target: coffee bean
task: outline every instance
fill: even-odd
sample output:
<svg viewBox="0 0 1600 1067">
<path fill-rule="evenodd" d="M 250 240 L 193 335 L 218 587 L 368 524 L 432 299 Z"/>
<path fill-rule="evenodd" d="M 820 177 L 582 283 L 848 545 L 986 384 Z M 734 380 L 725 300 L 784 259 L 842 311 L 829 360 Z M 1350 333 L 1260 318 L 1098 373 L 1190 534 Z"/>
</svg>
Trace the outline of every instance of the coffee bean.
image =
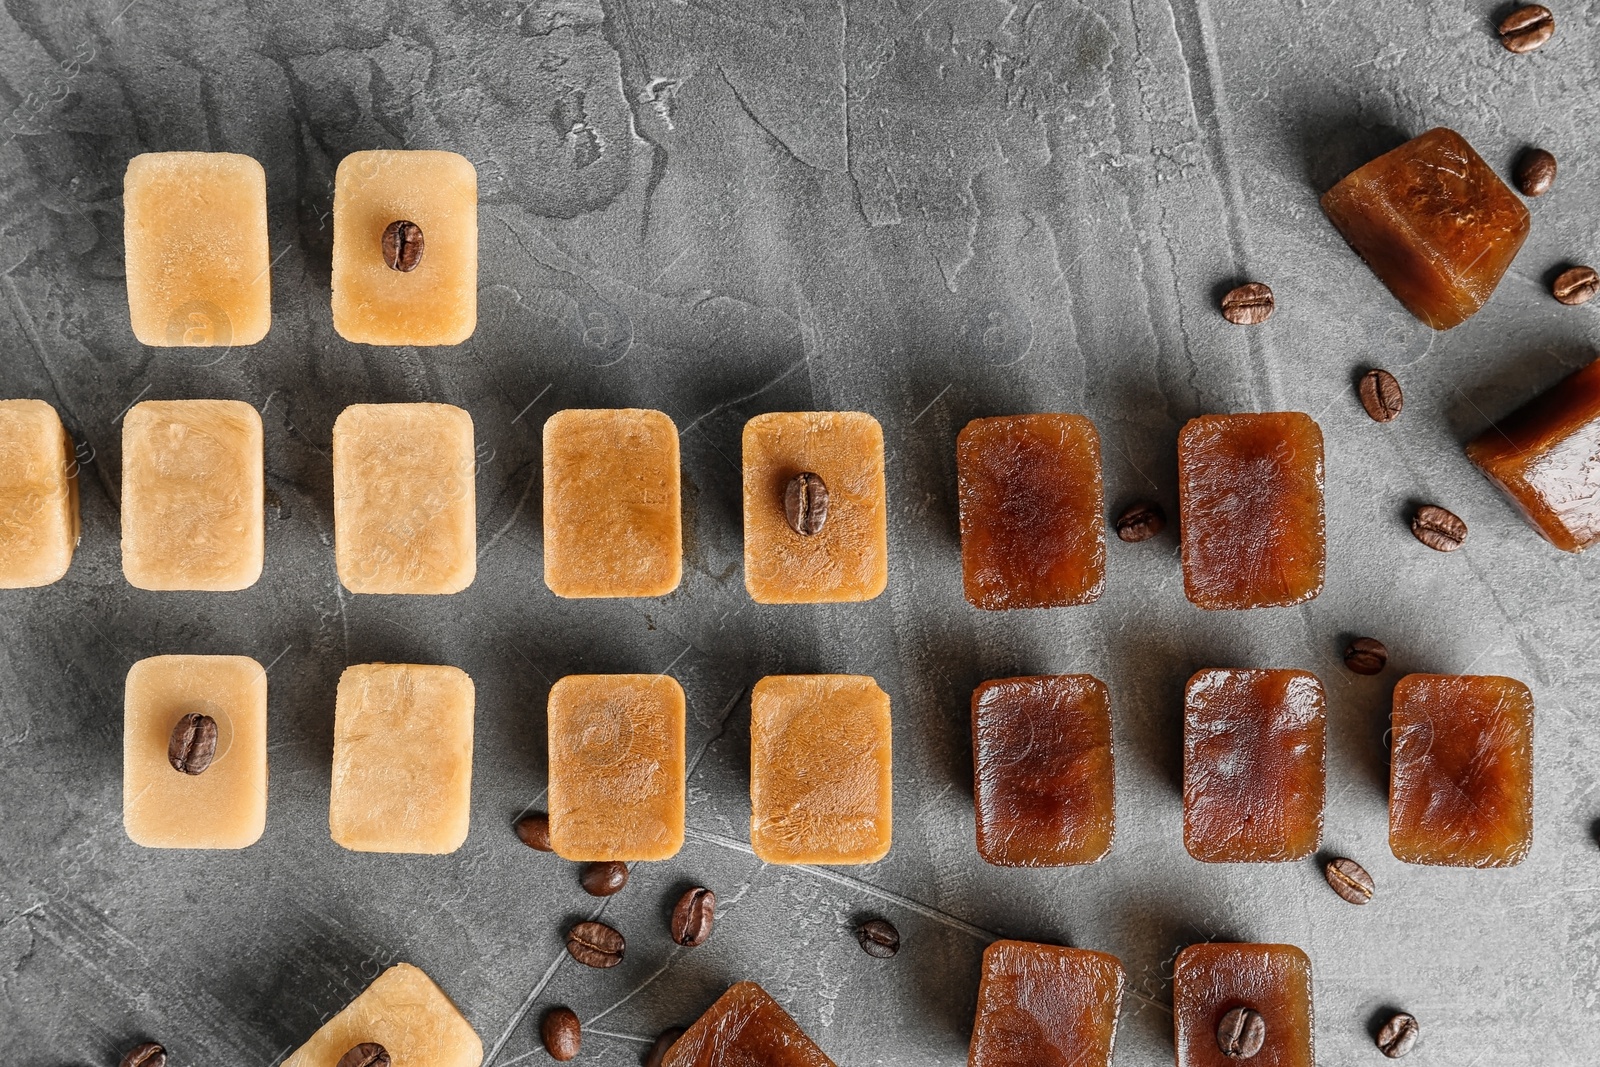
<svg viewBox="0 0 1600 1067">
<path fill-rule="evenodd" d="M 1402 390 L 1397 380 L 1390 372 L 1380 369 L 1371 369 L 1361 379 L 1358 392 L 1363 408 L 1372 420 L 1385 424 L 1395 419 L 1402 411 L 1404 399 Z"/>
<path fill-rule="evenodd" d="M 1550 189 L 1557 174 L 1557 161 L 1553 154 L 1542 148 L 1530 148 L 1521 155 L 1515 169 L 1515 180 L 1521 192 L 1526 196 L 1532 198 L 1541 196 Z"/>
<path fill-rule="evenodd" d="M 390 1067 L 391 1061 L 390 1055 L 384 1046 L 375 1042 L 363 1042 L 349 1049 L 337 1062 L 337 1067 Z"/>
<path fill-rule="evenodd" d="M 1344 662 L 1348 669 L 1361 675 L 1376 675 L 1384 669 L 1387 663 L 1388 655 L 1386 647 L 1377 639 L 1362 637 L 1351 642 L 1344 654 Z"/>
<path fill-rule="evenodd" d="M 165 1067 L 167 1060 L 167 1053 L 163 1046 L 155 1042 L 144 1042 L 128 1051 L 121 1059 L 118 1067 Z"/>
<path fill-rule="evenodd" d="M 1342 898 L 1351 904 L 1362 905 L 1369 903 L 1374 894 L 1375 884 L 1369 873 L 1355 861 L 1347 858 L 1336 858 L 1326 865 L 1324 873 L 1329 886 Z"/>
<path fill-rule="evenodd" d="M 580 880 L 583 890 L 592 896 L 603 897 L 613 895 L 622 889 L 628 882 L 629 870 L 625 863 L 617 861 L 604 861 L 587 864 L 581 875 Z"/>
<path fill-rule="evenodd" d="M 624 938 L 618 931 L 603 923 L 587 921 L 576 924 L 567 934 L 566 947 L 570 955 L 579 962 L 587 966 L 599 969 L 614 967 L 623 961 L 625 946 Z"/>
<path fill-rule="evenodd" d="M 544 852 L 552 852 L 550 840 L 549 821 L 548 815 L 540 812 L 524 816 L 515 823 L 514 830 L 521 841 L 529 847 Z"/>
<path fill-rule="evenodd" d="M 1160 534 L 1165 527 L 1166 519 L 1164 511 L 1160 505 L 1152 502 L 1137 502 L 1127 509 L 1116 519 L 1116 533 L 1121 540 L 1131 543 L 1143 542 Z"/>
<path fill-rule="evenodd" d="M 1582 305 L 1593 299 L 1600 290 L 1600 276 L 1593 267 L 1579 265 L 1572 267 L 1562 272 L 1552 283 L 1552 294 L 1560 303 L 1570 306 Z"/>
<path fill-rule="evenodd" d="M 541 1024 L 541 1037 L 545 1048 L 553 1059 L 563 1062 L 572 1060 L 578 1055 L 581 1047 L 582 1030 L 579 1018 L 571 1009 L 563 1006 L 554 1008 L 546 1014 Z"/>
<path fill-rule="evenodd" d="M 1505 17 L 1498 25 L 1497 29 L 1504 47 L 1514 53 L 1527 53 L 1539 48 L 1552 37 L 1555 27 L 1552 11 L 1541 5 L 1534 4 L 1520 7 Z"/>
<path fill-rule="evenodd" d="M 1411 521 L 1411 528 L 1415 537 L 1425 545 L 1440 552 L 1453 552 L 1462 546 L 1467 537 L 1468 530 L 1464 521 L 1446 509 L 1432 505 L 1424 505 L 1417 510 Z"/>
<path fill-rule="evenodd" d="M 1395 1015 L 1383 1026 L 1377 1038 L 1377 1045 L 1384 1055 L 1390 1058 L 1400 1058 L 1411 1052 L 1420 1035 L 1420 1029 L 1417 1021 L 1411 1014 L 1401 1012 Z"/>
<path fill-rule="evenodd" d="M 399 220 L 389 224 L 383 233 L 382 240 L 383 259 L 389 268 L 401 272 L 411 272 L 417 268 L 423 255 L 425 242 L 421 228 L 412 221 Z"/>
<path fill-rule="evenodd" d="M 661 1067 L 670 1048 L 686 1031 L 681 1027 L 671 1027 L 661 1033 L 650 1047 L 642 1062 L 644 1067 Z"/>
<path fill-rule="evenodd" d="M 1272 290 L 1264 284 L 1252 282 L 1240 286 L 1227 293 L 1221 300 L 1221 310 L 1225 319 L 1234 325 L 1255 325 L 1268 320 L 1275 308 L 1275 300 Z"/>
<path fill-rule="evenodd" d="M 899 949 L 900 939 L 897 929 L 885 919 L 872 919 L 861 924 L 857 931 L 857 937 L 863 950 L 869 955 L 878 958 L 890 958 L 896 955 Z"/>
<path fill-rule="evenodd" d="M 183 716 L 174 727 L 169 738 L 168 759 L 173 769 L 188 775 L 200 775 L 213 763 L 218 736 L 218 729 L 214 718 L 203 714 L 191 713 Z"/>
<path fill-rule="evenodd" d="M 1260 1051 L 1265 1041 L 1266 1031 L 1265 1020 L 1256 1010 L 1246 1007 L 1236 1007 L 1225 1014 L 1218 1026 L 1217 1039 L 1219 1049 L 1227 1057 L 1240 1059 L 1252 1057 Z"/>
<path fill-rule="evenodd" d="M 790 479 L 785 488 L 784 499 L 785 516 L 789 526 L 797 533 L 803 536 L 811 536 L 821 531 L 828 517 L 829 495 L 827 488 L 821 477 L 811 472 L 803 472 Z"/>
<path fill-rule="evenodd" d="M 715 895 L 711 890 L 701 887 L 696 887 L 685 892 L 674 907 L 670 924 L 671 937 L 677 944 L 687 947 L 695 947 L 704 943 L 712 933 L 716 900 Z"/>
</svg>

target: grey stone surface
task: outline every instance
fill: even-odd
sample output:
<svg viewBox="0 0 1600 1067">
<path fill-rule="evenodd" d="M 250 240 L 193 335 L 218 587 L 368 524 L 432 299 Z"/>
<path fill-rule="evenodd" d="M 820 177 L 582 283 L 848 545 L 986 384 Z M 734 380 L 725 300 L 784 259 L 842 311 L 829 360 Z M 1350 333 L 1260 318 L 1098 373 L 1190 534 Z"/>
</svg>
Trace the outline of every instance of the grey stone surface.
<svg viewBox="0 0 1600 1067">
<path fill-rule="evenodd" d="M 841 1064 L 962 1064 L 983 946 L 996 935 L 1051 939 L 1117 953 L 1130 973 L 1116 1062 L 1170 1063 L 1170 959 L 1204 937 L 1295 942 L 1314 960 L 1318 1051 L 1323 1063 L 1375 1062 L 1374 1021 L 1392 1005 L 1422 1020 L 1419 1064 L 1575 1064 L 1600 1041 L 1600 767 L 1595 739 L 1600 558 L 1564 556 L 1538 539 L 1463 458 L 1460 443 L 1596 354 L 1600 311 L 1559 307 L 1544 291 L 1553 267 L 1600 258 L 1600 3 L 1559 4 L 1556 40 L 1528 57 L 1498 47 L 1488 0 L 1397 4 L 1131 0 L 1118 4 L 675 2 L 13 0 L 0 11 L 0 394 L 50 400 L 84 446 L 84 542 L 66 580 L 0 596 L 0 1041 L 10 1065 L 103 1065 L 144 1036 L 168 1043 L 178 1064 L 272 1064 L 394 960 L 420 964 L 458 1001 L 499 1066 L 540 1062 L 536 1023 L 548 1005 L 569 1003 L 590 1023 L 587 1062 L 631 1065 L 657 1030 L 692 1018 L 733 980 L 760 980 Z M 1330 562 L 1326 592 L 1302 608 L 1206 615 L 1183 599 L 1175 537 L 1111 549 L 1108 592 L 1094 607 L 980 615 L 960 595 L 953 438 L 970 417 L 1035 410 L 1086 412 L 1102 432 L 1110 507 L 1150 495 L 1174 510 L 1175 434 L 1194 414 L 1255 409 L 1312 412 L 1327 435 Z M 1327 891 L 1315 864 L 1204 866 L 1186 857 L 1180 838 L 1180 690 L 1191 671 L 1211 665 L 1304 666 L 1328 684 L 1331 722 L 1326 847 L 1368 865 L 1380 899 L 1357 910 Z M 1482 314 L 1435 335 L 1401 309 L 1323 220 L 1315 196 L 1365 158 L 1440 123 L 1460 130 L 1502 171 L 1527 142 L 1553 149 L 1563 168 L 1510 275 Z M 573 865 L 522 848 L 507 828 L 544 790 L 544 695 L 564 673 L 670 670 L 690 697 L 690 844 L 601 905 L 580 893 Z M 454 148 L 478 164 L 482 195 L 479 329 L 457 349 L 365 349 L 333 333 L 328 300 L 332 174 L 343 154 L 368 147 Z M 1537 698 L 1537 844 L 1519 869 L 1484 872 L 1404 867 L 1386 849 L 1384 729 L 1389 689 L 1406 670 L 1512 674 Z M 268 169 L 275 325 L 264 343 L 234 350 L 144 349 L 130 336 L 122 274 L 120 176 L 134 153 L 175 148 L 244 151 Z M 247 653 L 270 665 L 270 810 L 265 838 L 246 851 L 211 854 L 140 850 L 120 830 L 121 683 L 137 658 L 172 653 Z M 761 410 L 865 409 L 888 437 L 892 570 L 888 592 L 866 605 L 757 608 L 742 588 L 738 463 L 742 422 Z M 270 499 L 265 577 L 241 594 L 155 594 L 129 588 L 118 560 L 119 415 L 137 398 L 242 398 L 264 412 Z M 479 578 L 467 592 L 444 598 L 351 597 L 334 577 L 328 449 L 333 418 L 348 403 L 428 399 L 469 409 L 481 444 Z M 867 869 L 763 867 L 747 849 L 748 687 L 780 670 L 872 673 L 894 699 L 897 820 L 893 853 Z M 1093 671 L 1114 695 L 1119 834 L 1110 857 L 1082 870 L 988 868 L 973 849 L 967 699 L 984 677 Z M 660 407 L 683 431 L 688 566 L 681 590 L 658 601 L 558 602 L 540 581 L 540 425 L 556 409 L 582 405 Z M 375 660 L 455 663 L 475 677 L 479 698 L 472 834 L 454 856 L 384 857 L 342 852 L 326 829 L 334 683 L 344 665 Z M 676 951 L 665 935 L 665 908 L 692 881 L 719 891 L 718 933 L 704 948 Z M 594 914 L 628 934 L 628 961 L 599 973 L 565 959 L 559 931 Z M 1403 516 L 1420 499 L 1449 505 L 1472 524 L 1466 550 L 1441 557 L 1412 541 Z M 1409 399 L 1401 420 L 1378 427 L 1359 411 L 1352 379 L 1372 363 L 1400 373 Z M 1230 328 L 1214 311 L 1217 293 L 1243 277 L 1270 282 L 1280 309 L 1262 328 Z M 897 922 L 906 946 L 893 962 L 861 954 L 848 928 L 869 912 Z M 1389 642 L 1393 666 L 1373 680 L 1345 673 L 1338 652 L 1358 632 Z"/>
</svg>

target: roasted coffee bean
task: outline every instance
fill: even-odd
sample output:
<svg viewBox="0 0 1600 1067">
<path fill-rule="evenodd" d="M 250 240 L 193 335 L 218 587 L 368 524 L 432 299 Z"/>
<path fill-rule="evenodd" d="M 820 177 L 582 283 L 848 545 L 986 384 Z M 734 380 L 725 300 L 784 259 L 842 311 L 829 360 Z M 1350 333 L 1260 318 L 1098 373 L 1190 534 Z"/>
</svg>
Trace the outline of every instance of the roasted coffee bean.
<svg viewBox="0 0 1600 1067">
<path fill-rule="evenodd" d="M 1540 47 L 1550 39 L 1555 29 L 1555 23 L 1552 11 L 1541 5 L 1534 4 L 1520 7 L 1505 17 L 1498 25 L 1497 29 L 1504 47 L 1509 51 L 1520 54 L 1530 52 Z"/>
<path fill-rule="evenodd" d="M 670 1048 L 686 1031 L 681 1027 L 671 1027 L 661 1033 L 650 1047 L 642 1062 L 644 1067 L 661 1067 Z"/>
<path fill-rule="evenodd" d="M 167 1060 L 167 1053 L 163 1046 L 155 1042 L 145 1042 L 127 1051 L 121 1059 L 118 1067 L 165 1067 Z"/>
<path fill-rule="evenodd" d="M 1397 380 L 1390 372 L 1380 369 L 1371 369 L 1361 379 L 1358 392 L 1362 406 L 1371 419 L 1380 423 L 1386 423 L 1395 419 L 1402 411 L 1404 398 L 1402 390 Z"/>
<path fill-rule="evenodd" d="M 587 966 L 599 969 L 614 967 L 623 961 L 625 946 L 625 940 L 619 932 L 607 925 L 592 921 L 577 923 L 567 934 L 566 945 L 569 954 L 577 961 Z"/>
<path fill-rule="evenodd" d="M 218 729 L 214 718 L 203 714 L 191 713 L 183 716 L 174 727 L 169 738 L 168 761 L 174 769 L 188 775 L 200 775 L 213 763 L 218 736 Z"/>
<path fill-rule="evenodd" d="M 1383 1026 L 1377 1038 L 1377 1045 L 1384 1055 L 1390 1058 L 1400 1058 L 1411 1052 L 1420 1035 L 1420 1029 L 1416 1019 L 1411 1014 L 1401 1012 L 1395 1015 Z"/>
<path fill-rule="evenodd" d="M 587 864 L 581 875 L 580 880 L 583 890 L 592 896 L 603 897 L 613 895 L 622 889 L 628 882 L 629 870 L 625 863 L 617 861 L 603 861 Z"/>
<path fill-rule="evenodd" d="M 1116 521 L 1116 531 L 1119 538 L 1126 542 L 1135 543 L 1144 541 L 1159 535 L 1164 529 L 1166 522 L 1166 515 L 1160 505 L 1152 502 L 1139 502 L 1132 505 L 1121 514 Z"/>
<path fill-rule="evenodd" d="M 827 488 L 821 477 L 811 472 L 804 472 L 794 476 L 786 485 L 784 497 L 785 516 L 789 526 L 797 533 L 803 536 L 811 536 L 821 531 L 828 517 L 829 495 Z"/>
<path fill-rule="evenodd" d="M 1247 1007 L 1236 1007 L 1225 1014 L 1218 1026 L 1217 1039 L 1219 1049 L 1227 1057 L 1240 1059 L 1252 1057 L 1260 1051 L 1265 1041 L 1266 1025 L 1264 1018 L 1255 1010 Z"/>
<path fill-rule="evenodd" d="M 1348 669 L 1361 675 L 1376 675 L 1384 669 L 1387 663 L 1388 655 L 1386 647 L 1377 639 L 1362 637 L 1351 642 L 1344 654 L 1344 662 Z"/>
<path fill-rule="evenodd" d="M 1275 308 L 1275 300 L 1272 290 L 1265 284 L 1252 282 L 1240 286 L 1228 292 L 1221 300 L 1221 311 L 1225 319 L 1234 325 L 1257 325 L 1270 317 Z"/>
<path fill-rule="evenodd" d="M 710 890 L 700 886 L 689 890 L 682 895 L 675 906 L 670 920 L 670 933 L 673 940 L 681 946 L 694 947 L 701 945 L 711 936 L 713 926 L 716 900 L 715 894 Z"/>
<path fill-rule="evenodd" d="M 581 1047 L 582 1031 L 580 1020 L 574 1011 L 564 1006 L 554 1008 L 546 1014 L 541 1024 L 541 1037 L 545 1048 L 553 1059 L 563 1062 L 572 1060 L 578 1055 Z"/>
<path fill-rule="evenodd" d="M 1369 873 L 1355 861 L 1347 858 L 1336 858 L 1325 866 L 1325 878 L 1332 889 L 1347 902 L 1358 905 L 1368 904 L 1374 895 L 1375 885 Z"/>
<path fill-rule="evenodd" d="M 1418 509 L 1411 521 L 1411 528 L 1415 537 L 1425 545 L 1440 552 L 1452 552 L 1462 547 L 1469 531 L 1464 521 L 1446 509 L 1432 505 L 1424 505 Z"/>
<path fill-rule="evenodd" d="M 895 956 L 899 950 L 900 938 L 897 929 L 885 919 L 872 919 L 861 924 L 857 931 L 857 937 L 863 950 L 869 955 L 878 958 L 889 958 Z"/>
<path fill-rule="evenodd" d="M 1515 179 L 1519 189 L 1526 196 L 1531 198 L 1541 196 L 1550 189 L 1557 175 L 1557 161 L 1553 154 L 1542 148 L 1531 148 L 1524 152 L 1519 159 L 1515 169 Z"/>
<path fill-rule="evenodd" d="M 516 834 L 523 843 L 530 847 L 543 852 L 552 852 L 548 815 L 543 813 L 532 813 L 518 820 L 514 827 Z"/>
<path fill-rule="evenodd" d="M 382 235 L 382 246 L 384 261 L 391 269 L 401 272 L 411 272 L 417 268 L 423 255 L 425 244 L 422 229 L 412 221 L 398 220 L 389 224 Z"/>
<path fill-rule="evenodd" d="M 1600 276 L 1593 267 L 1579 265 L 1572 267 L 1562 272 L 1552 283 L 1552 294 L 1560 303 L 1570 306 L 1582 305 L 1593 299 L 1600 290 Z"/>
<path fill-rule="evenodd" d="M 391 1056 L 383 1045 L 375 1042 L 363 1042 L 349 1049 L 337 1062 L 337 1067 L 391 1067 Z"/>
</svg>

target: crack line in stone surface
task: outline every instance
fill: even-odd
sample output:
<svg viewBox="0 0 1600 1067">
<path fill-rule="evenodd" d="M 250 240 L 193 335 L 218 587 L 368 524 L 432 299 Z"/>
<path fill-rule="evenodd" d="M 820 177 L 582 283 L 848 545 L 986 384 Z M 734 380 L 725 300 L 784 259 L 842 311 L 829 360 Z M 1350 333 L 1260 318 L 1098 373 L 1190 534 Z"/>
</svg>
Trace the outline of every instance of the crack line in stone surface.
<svg viewBox="0 0 1600 1067">
<path fill-rule="evenodd" d="M 810 356 L 806 355 L 788 367 L 775 378 L 748 394 L 717 404 L 690 422 L 679 433 L 685 434 L 694 429 L 702 422 L 728 408 L 742 404 L 757 397 L 786 379 L 796 370 L 810 363 Z"/>
<path fill-rule="evenodd" d="M 941 924 L 987 942 L 998 940 L 1002 936 L 920 902 L 869 883 L 825 868 L 804 864 L 787 865 L 791 869 L 805 872 L 815 877 L 848 887 L 908 909 Z M 752 846 L 723 835 L 686 827 L 685 832 L 687 837 L 755 856 Z"/>
<path fill-rule="evenodd" d="M 564 944 L 542 976 L 529 993 L 525 1000 L 492 1048 L 482 1061 L 481 1067 L 492 1067 L 495 1061 L 512 1034 L 531 1010 L 539 996 L 548 985 L 569 954 Z M 601 903 L 589 917 L 588 921 L 598 921 L 605 912 L 611 900 L 607 899 Z"/>
<path fill-rule="evenodd" d="M 481 560 L 484 555 L 508 532 L 515 523 L 524 507 L 531 493 L 536 478 L 541 472 L 536 469 L 530 472 L 526 485 L 514 508 L 512 513 L 477 553 L 477 558 Z"/>
</svg>

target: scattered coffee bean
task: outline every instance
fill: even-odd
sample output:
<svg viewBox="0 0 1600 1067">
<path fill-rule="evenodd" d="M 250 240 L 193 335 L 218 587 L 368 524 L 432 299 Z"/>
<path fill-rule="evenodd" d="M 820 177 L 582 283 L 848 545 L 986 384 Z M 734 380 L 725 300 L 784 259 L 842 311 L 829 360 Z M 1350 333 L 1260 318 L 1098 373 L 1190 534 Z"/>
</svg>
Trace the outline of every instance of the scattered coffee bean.
<svg viewBox="0 0 1600 1067">
<path fill-rule="evenodd" d="M 218 729 L 214 718 L 203 714 L 191 713 L 183 716 L 174 727 L 169 739 L 168 759 L 173 769 L 188 775 L 200 775 L 213 763 L 218 736 Z"/>
<path fill-rule="evenodd" d="M 1579 265 L 1565 270 L 1552 282 L 1552 294 L 1556 300 L 1565 305 L 1574 306 L 1582 305 L 1593 299 L 1600 290 L 1600 275 L 1594 268 Z"/>
<path fill-rule="evenodd" d="M 1344 654 L 1344 662 L 1348 669 L 1361 675 L 1376 675 L 1386 667 L 1388 657 L 1387 648 L 1377 639 L 1362 637 L 1351 642 Z"/>
<path fill-rule="evenodd" d="M 1325 866 L 1325 878 L 1332 889 L 1342 898 L 1351 904 L 1362 905 L 1369 903 L 1374 894 L 1375 884 L 1369 873 L 1359 864 L 1349 858 L 1336 858 Z"/>
<path fill-rule="evenodd" d="M 1359 398 L 1364 409 L 1371 419 L 1382 424 L 1392 421 L 1402 412 L 1404 397 L 1398 380 L 1389 372 L 1381 369 L 1373 369 L 1366 372 L 1359 384 Z"/>
<path fill-rule="evenodd" d="M 623 961 L 625 946 L 624 938 L 619 932 L 605 924 L 592 921 L 577 923 L 567 934 L 566 945 L 569 954 L 577 961 L 587 966 L 599 969 L 614 967 Z"/>
<path fill-rule="evenodd" d="M 1225 319 L 1234 325 L 1255 325 L 1268 320 L 1275 308 L 1275 300 L 1272 290 L 1264 284 L 1251 282 L 1240 286 L 1228 292 L 1221 300 L 1221 310 Z"/>
<path fill-rule="evenodd" d="M 786 485 L 784 497 L 785 515 L 789 526 L 797 533 L 803 536 L 811 536 L 821 531 L 828 517 L 829 495 L 827 488 L 821 477 L 811 472 L 804 472 L 794 476 Z"/>
<path fill-rule="evenodd" d="M 713 926 L 716 900 L 714 892 L 701 886 L 686 891 L 674 907 L 670 923 L 670 933 L 673 940 L 681 946 L 694 947 L 701 945 L 711 936 Z"/>
<path fill-rule="evenodd" d="M 1542 148 L 1531 148 L 1524 152 L 1519 159 L 1515 169 L 1515 179 L 1519 189 L 1526 196 L 1532 198 L 1541 196 L 1550 189 L 1557 174 L 1557 161 L 1553 154 Z"/>
<path fill-rule="evenodd" d="M 375 1042 L 363 1042 L 349 1049 L 337 1062 L 337 1067 L 391 1067 L 391 1056 L 383 1045 Z"/>
<path fill-rule="evenodd" d="M 1116 533 L 1121 540 L 1131 543 L 1143 542 L 1160 534 L 1165 527 L 1166 519 L 1164 511 L 1160 505 L 1152 502 L 1139 502 L 1132 505 L 1120 515 L 1116 521 Z"/>
<path fill-rule="evenodd" d="M 552 852 L 550 840 L 549 821 L 548 815 L 540 812 L 523 816 L 514 826 L 515 833 L 523 843 L 532 848 L 544 852 Z"/>
<path fill-rule="evenodd" d="M 163 1046 L 155 1042 L 144 1042 L 128 1051 L 121 1059 L 118 1067 L 165 1067 L 167 1060 L 167 1053 Z"/>
<path fill-rule="evenodd" d="M 878 958 L 890 958 L 896 955 L 899 949 L 900 939 L 897 929 L 885 919 L 871 919 L 861 924 L 857 931 L 857 937 L 863 950 L 869 955 Z"/>
<path fill-rule="evenodd" d="M 1553 12 L 1541 5 L 1533 4 L 1521 7 L 1507 15 L 1498 25 L 1497 30 L 1505 48 L 1514 53 L 1527 53 L 1539 48 L 1552 37 L 1555 27 Z"/>
<path fill-rule="evenodd" d="M 582 1029 L 578 1016 L 569 1008 L 561 1006 L 554 1008 L 544 1016 L 541 1026 L 541 1037 L 545 1048 L 552 1058 L 561 1062 L 570 1061 L 578 1055 L 581 1047 Z"/>
<path fill-rule="evenodd" d="M 1417 510 L 1411 521 L 1411 528 L 1415 537 L 1425 545 L 1440 552 L 1453 552 L 1462 546 L 1467 537 L 1468 530 L 1464 521 L 1446 509 L 1432 505 L 1424 505 Z"/>
<path fill-rule="evenodd" d="M 644 1067 L 661 1067 L 670 1048 L 686 1031 L 681 1027 L 671 1027 L 661 1033 L 650 1047 L 642 1062 Z"/>
<path fill-rule="evenodd" d="M 1236 1007 L 1225 1014 L 1218 1026 L 1217 1039 L 1219 1049 L 1227 1057 L 1240 1059 L 1252 1057 L 1260 1051 L 1265 1041 L 1266 1031 L 1265 1021 L 1258 1011 L 1245 1007 Z"/>
<path fill-rule="evenodd" d="M 389 224 L 382 235 L 382 250 L 385 263 L 392 269 L 401 272 L 411 272 L 417 268 L 423 255 L 425 242 L 421 228 L 412 221 L 399 220 Z"/>
<path fill-rule="evenodd" d="M 588 864 L 581 873 L 580 882 L 585 892 L 595 897 L 605 897 L 617 893 L 627 884 L 629 873 L 628 865 L 619 861 L 603 861 Z"/>
<path fill-rule="evenodd" d="M 1411 1014 L 1401 1012 L 1397 1014 L 1384 1025 L 1377 1038 L 1377 1045 L 1384 1055 L 1390 1058 L 1400 1058 L 1411 1052 L 1420 1035 L 1420 1029 L 1417 1021 Z"/>
</svg>

